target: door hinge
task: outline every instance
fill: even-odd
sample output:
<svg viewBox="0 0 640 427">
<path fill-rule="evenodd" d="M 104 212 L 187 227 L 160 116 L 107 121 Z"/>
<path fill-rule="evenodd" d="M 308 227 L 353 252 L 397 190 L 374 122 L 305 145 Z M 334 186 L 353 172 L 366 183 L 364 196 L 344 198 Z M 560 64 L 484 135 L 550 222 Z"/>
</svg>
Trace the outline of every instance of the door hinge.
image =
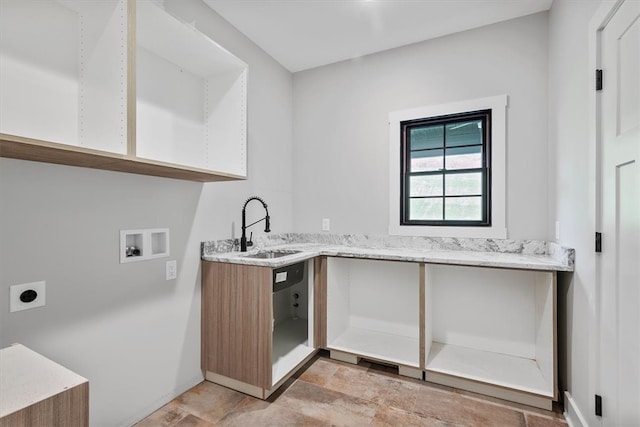
<svg viewBox="0 0 640 427">
<path fill-rule="evenodd" d="M 601 69 L 597 69 L 596 72 L 596 91 L 600 91 L 603 90 L 603 70 Z"/>
<path fill-rule="evenodd" d="M 602 233 L 598 232 L 596 232 L 595 235 L 595 252 L 598 253 L 602 252 Z"/>
<path fill-rule="evenodd" d="M 599 395 L 595 395 L 595 415 L 598 416 L 602 416 L 602 397 Z"/>
</svg>

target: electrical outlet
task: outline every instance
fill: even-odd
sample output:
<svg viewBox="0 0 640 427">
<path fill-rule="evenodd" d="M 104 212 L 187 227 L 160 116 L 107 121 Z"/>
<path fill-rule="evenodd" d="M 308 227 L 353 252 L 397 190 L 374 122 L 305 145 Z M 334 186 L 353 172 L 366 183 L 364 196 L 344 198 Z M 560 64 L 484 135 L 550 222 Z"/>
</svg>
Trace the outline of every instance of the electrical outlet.
<svg viewBox="0 0 640 427">
<path fill-rule="evenodd" d="M 328 218 L 323 218 L 322 221 L 322 230 L 325 231 L 329 231 L 330 229 L 330 219 Z"/>
<path fill-rule="evenodd" d="M 560 239 L 560 221 L 556 221 L 555 224 L 555 239 L 558 240 Z"/>
<path fill-rule="evenodd" d="M 10 287 L 10 312 L 15 312 L 34 308 L 44 306 L 46 302 L 45 281 L 40 281 L 24 284 L 14 285 Z"/>
<path fill-rule="evenodd" d="M 176 260 L 166 261 L 166 280 L 172 280 L 177 278 L 177 262 Z"/>
</svg>

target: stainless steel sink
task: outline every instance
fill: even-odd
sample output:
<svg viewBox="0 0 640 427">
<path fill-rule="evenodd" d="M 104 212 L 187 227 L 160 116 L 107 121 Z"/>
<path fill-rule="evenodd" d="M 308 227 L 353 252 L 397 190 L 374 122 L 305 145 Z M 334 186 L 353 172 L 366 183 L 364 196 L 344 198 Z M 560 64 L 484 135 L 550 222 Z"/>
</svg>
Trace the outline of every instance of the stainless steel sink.
<svg viewBox="0 0 640 427">
<path fill-rule="evenodd" d="M 253 254 L 242 255 L 247 258 L 268 259 L 273 259 L 295 254 L 299 253 L 302 251 L 292 250 L 274 250 L 270 251 L 263 251 Z"/>
</svg>

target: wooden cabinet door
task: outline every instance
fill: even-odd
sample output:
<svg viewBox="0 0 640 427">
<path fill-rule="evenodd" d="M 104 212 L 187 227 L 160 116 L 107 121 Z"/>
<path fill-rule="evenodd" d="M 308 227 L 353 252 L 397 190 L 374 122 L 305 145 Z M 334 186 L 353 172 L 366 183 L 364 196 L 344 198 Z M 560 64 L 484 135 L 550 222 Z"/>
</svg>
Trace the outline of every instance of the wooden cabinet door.
<svg viewBox="0 0 640 427">
<path fill-rule="evenodd" d="M 202 369 L 269 390 L 272 385 L 272 338 L 272 269 L 263 267 L 202 261 Z"/>
</svg>

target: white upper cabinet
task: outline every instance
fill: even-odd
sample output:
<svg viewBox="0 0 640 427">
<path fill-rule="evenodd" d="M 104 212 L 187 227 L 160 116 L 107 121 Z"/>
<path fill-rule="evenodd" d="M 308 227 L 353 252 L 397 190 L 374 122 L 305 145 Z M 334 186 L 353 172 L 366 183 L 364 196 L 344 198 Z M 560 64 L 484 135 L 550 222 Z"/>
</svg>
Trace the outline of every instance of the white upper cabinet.
<svg viewBox="0 0 640 427">
<path fill-rule="evenodd" d="M 242 177 L 246 176 L 246 109 L 247 65 L 193 27 L 182 22 L 165 11 L 160 2 L 137 1 L 136 26 L 136 155 L 142 158 L 178 164 Z"/>
<path fill-rule="evenodd" d="M 0 5 L 0 157 L 14 158 L 199 181 L 233 180 L 246 178 L 247 65 L 193 27 L 168 13 L 160 0 L 1 0 Z"/>
<path fill-rule="evenodd" d="M 0 4 L 0 133 L 123 154 L 127 153 L 127 0 L 80 1 L 76 0 L 58 1 L 2 0 Z"/>
</svg>

